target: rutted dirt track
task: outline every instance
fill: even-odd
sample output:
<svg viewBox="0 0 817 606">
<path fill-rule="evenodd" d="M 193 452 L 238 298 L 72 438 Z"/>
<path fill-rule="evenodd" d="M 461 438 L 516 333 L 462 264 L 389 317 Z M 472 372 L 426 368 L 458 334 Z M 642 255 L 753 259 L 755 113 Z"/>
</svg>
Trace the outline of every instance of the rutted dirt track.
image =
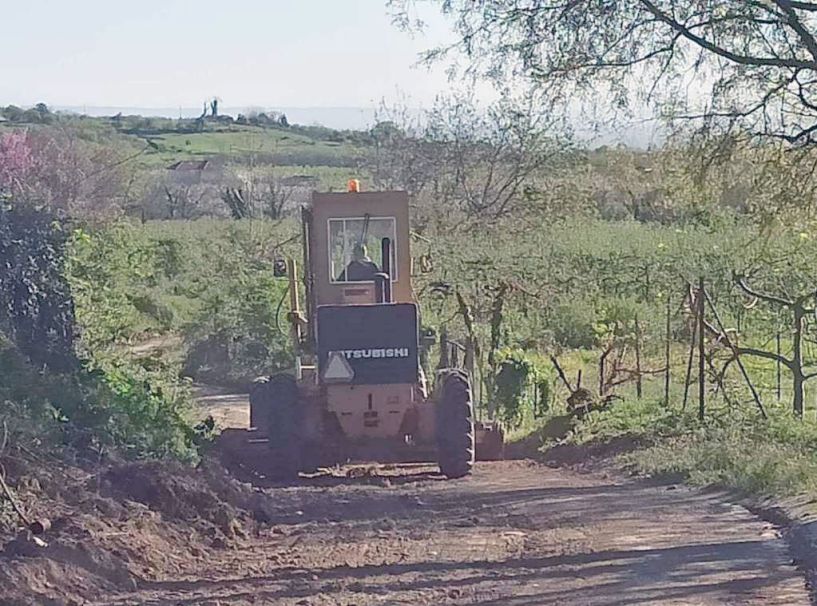
<svg viewBox="0 0 817 606">
<path fill-rule="evenodd" d="M 438 479 L 429 468 L 381 469 L 379 477 L 355 481 L 330 478 L 279 490 L 278 516 L 262 535 L 236 550 L 217 552 L 208 562 L 176 580 L 156 583 L 146 589 L 106 600 L 105 604 L 358 604 L 573 604 L 580 605 L 675 604 L 808 605 L 803 577 L 789 563 L 786 547 L 775 530 L 743 509 L 693 491 L 651 488 L 553 469 L 527 462 L 506 462 L 480 465 L 473 479 L 451 482 Z"/>
<path fill-rule="evenodd" d="M 174 579 L 143 584 L 138 590 L 109 597 L 98 604 L 270 604 L 293 605 L 443 604 L 521 605 L 526 604 L 595 605 L 666 604 L 809 605 L 804 577 L 793 567 L 785 543 L 775 529 L 740 507 L 728 504 L 713 495 L 680 488 L 673 490 L 548 467 L 527 460 L 480 464 L 471 479 L 445 482 L 432 467 L 352 467 L 344 477 L 326 476 L 305 480 L 297 486 L 268 488 L 274 507 L 259 536 L 248 539 L 233 549 L 216 550 Z"/>
</svg>

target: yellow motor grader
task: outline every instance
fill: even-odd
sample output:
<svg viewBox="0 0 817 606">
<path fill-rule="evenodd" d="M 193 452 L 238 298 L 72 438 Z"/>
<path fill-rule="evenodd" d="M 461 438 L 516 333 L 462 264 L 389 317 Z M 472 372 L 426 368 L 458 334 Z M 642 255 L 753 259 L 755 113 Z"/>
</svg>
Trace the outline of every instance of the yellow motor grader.
<svg viewBox="0 0 817 606">
<path fill-rule="evenodd" d="M 487 458 L 501 458 L 503 435 L 500 426 L 475 423 L 469 373 L 457 368 L 442 368 L 436 374 L 431 394 L 420 361 L 421 342 L 418 306 L 412 287 L 412 260 L 410 246 L 409 200 L 406 192 L 360 192 L 355 180 L 347 193 L 314 193 L 311 205 L 302 211 L 303 273 L 294 259 L 285 260 L 285 275 L 289 282 L 289 323 L 294 352 L 294 373 L 277 374 L 257 381 L 250 394 L 250 431 L 234 431 L 230 440 L 234 461 L 254 461 L 248 465 L 270 477 L 287 477 L 354 459 L 385 462 L 436 461 L 443 475 L 455 479 L 471 473 L 476 452 Z"/>
</svg>

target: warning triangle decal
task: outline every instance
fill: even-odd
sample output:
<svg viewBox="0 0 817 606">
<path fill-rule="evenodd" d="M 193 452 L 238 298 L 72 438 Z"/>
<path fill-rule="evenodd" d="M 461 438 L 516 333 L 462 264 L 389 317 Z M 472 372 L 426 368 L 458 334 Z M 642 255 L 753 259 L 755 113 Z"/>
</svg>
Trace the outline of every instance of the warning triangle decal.
<svg viewBox="0 0 817 606">
<path fill-rule="evenodd" d="M 331 381 L 346 382 L 351 381 L 354 377 L 354 372 L 345 357 L 341 352 L 330 352 L 323 376 L 324 380 Z"/>
</svg>

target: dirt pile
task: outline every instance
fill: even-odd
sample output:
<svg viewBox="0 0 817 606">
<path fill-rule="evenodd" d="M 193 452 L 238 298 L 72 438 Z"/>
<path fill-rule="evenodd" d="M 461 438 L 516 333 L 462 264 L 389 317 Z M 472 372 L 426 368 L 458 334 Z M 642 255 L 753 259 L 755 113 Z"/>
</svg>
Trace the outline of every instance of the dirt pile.
<svg viewBox="0 0 817 606">
<path fill-rule="evenodd" d="M 7 480 L 28 517 L 50 519 L 51 529 L 36 538 L 5 508 L 7 501 L 0 498 L 0 605 L 80 604 L 121 590 L 131 590 L 174 577 L 197 561 L 204 562 L 213 549 L 233 549 L 259 530 L 259 521 L 269 516 L 268 497 L 230 478 L 217 464 L 210 462 L 194 469 L 178 464 L 146 462 L 97 465 L 59 460 L 37 460 L 30 457 L 17 459 L 7 466 Z"/>
</svg>

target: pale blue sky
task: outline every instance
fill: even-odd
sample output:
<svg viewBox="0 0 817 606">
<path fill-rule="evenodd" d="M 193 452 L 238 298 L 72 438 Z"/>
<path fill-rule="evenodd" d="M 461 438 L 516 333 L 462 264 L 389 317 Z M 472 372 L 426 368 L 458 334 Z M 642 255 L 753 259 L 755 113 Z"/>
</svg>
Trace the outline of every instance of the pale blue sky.
<svg viewBox="0 0 817 606">
<path fill-rule="evenodd" d="M 35 2 L 1 0 L 0 5 L 0 105 L 11 103 L 26 105 L 41 101 L 57 106 L 197 107 L 209 96 L 220 95 L 224 106 L 302 107 L 373 106 L 384 98 L 394 99 L 401 90 L 417 104 L 427 104 L 449 85 L 442 65 L 429 73 L 424 67 L 413 67 L 421 50 L 451 37 L 448 25 L 435 9 L 422 14 L 429 27 L 423 36 L 413 38 L 393 27 L 383 0 L 238 0 L 231 2 L 208 0 L 42 0 Z"/>
</svg>

